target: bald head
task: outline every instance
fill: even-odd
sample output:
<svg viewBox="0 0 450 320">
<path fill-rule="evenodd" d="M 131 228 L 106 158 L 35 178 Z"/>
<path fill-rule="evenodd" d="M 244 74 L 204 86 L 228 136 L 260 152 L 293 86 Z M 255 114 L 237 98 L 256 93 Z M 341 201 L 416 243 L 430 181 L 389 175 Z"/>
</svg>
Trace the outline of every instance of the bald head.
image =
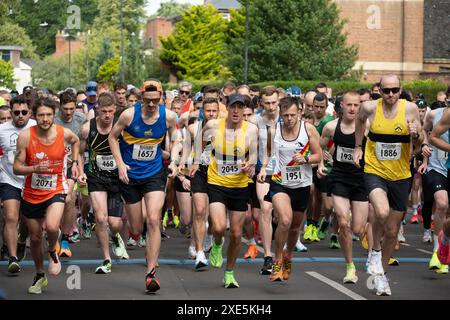
<svg viewBox="0 0 450 320">
<path fill-rule="evenodd" d="M 388 74 L 390 75 L 386 75 L 382 76 L 381 81 L 380 79 L 380 84 L 382 88 L 385 87 L 400 87 L 401 85 L 400 80 L 398 76 L 393 74 Z"/>
<path fill-rule="evenodd" d="M 313 110 L 313 105 L 314 99 L 317 94 L 315 91 L 310 91 L 305 94 L 304 101 L 305 108 L 311 111 Z"/>
</svg>

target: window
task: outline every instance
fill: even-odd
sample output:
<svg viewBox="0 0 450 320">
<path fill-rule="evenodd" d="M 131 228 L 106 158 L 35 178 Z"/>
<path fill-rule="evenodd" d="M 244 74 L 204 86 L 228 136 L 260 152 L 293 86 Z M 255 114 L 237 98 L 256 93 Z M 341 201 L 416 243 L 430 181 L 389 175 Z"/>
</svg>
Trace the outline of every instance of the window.
<svg viewBox="0 0 450 320">
<path fill-rule="evenodd" d="M 0 51 L 0 55 L 1 59 L 7 62 L 11 60 L 11 51 L 7 50 L 2 50 L 4 51 Z"/>
</svg>

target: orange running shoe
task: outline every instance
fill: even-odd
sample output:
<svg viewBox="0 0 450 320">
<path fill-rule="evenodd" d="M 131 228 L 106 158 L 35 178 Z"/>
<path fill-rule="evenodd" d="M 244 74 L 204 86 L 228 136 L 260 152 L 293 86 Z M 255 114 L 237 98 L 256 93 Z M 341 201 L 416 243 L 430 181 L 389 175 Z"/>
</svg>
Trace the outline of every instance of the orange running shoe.
<svg viewBox="0 0 450 320">
<path fill-rule="evenodd" d="M 146 279 L 146 292 L 149 293 L 154 293 L 160 289 L 160 285 L 158 281 L 155 277 L 156 270 L 154 269 L 153 268 L 151 272 L 147 274 Z"/>
<path fill-rule="evenodd" d="M 258 252 L 257 248 L 255 244 L 250 244 L 248 247 L 248 249 L 244 256 L 245 259 L 254 259 L 258 256 Z"/>
<path fill-rule="evenodd" d="M 282 266 L 282 272 L 283 280 L 288 280 L 291 272 L 292 266 L 291 257 L 289 257 L 286 250 L 285 249 L 283 253 Z"/>
<path fill-rule="evenodd" d="M 438 258 L 441 263 L 445 265 L 450 264 L 450 246 L 449 244 L 443 245 L 442 243 L 443 231 L 441 230 L 438 236 L 438 240 L 439 244 L 437 254 Z"/>
<path fill-rule="evenodd" d="M 275 261 L 272 268 L 272 272 L 269 278 L 272 282 L 279 281 L 283 281 L 283 274 L 282 265 L 280 261 Z"/>
</svg>

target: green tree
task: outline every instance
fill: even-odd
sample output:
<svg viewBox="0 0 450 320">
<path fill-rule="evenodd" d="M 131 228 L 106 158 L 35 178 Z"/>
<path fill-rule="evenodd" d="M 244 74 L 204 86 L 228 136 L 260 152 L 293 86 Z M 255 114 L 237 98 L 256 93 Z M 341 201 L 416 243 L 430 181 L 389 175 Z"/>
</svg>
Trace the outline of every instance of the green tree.
<svg viewBox="0 0 450 320">
<path fill-rule="evenodd" d="M 172 17 L 181 15 L 184 12 L 190 9 L 191 5 L 189 4 L 181 4 L 174 1 L 176 0 L 169 0 L 171 1 L 161 3 L 160 6 L 157 11 L 152 17 L 158 17 L 156 16 L 167 17 Z"/>
<path fill-rule="evenodd" d="M 144 62 L 143 51 L 143 44 L 138 35 L 132 34 L 128 42 L 128 45 L 125 50 L 124 69 L 125 67 L 124 74 L 125 82 L 139 87 L 143 83 L 145 76 Z"/>
<path fill-rule="evenodd" d="M 10 89 L 10 90 L 15 89 L 14 68 L 12 64 L 3 60 L 0 59 L 0 87 L 4 87 Z"/>
<path fill-rule="evenodd" d="M 1 25 L 0 30 L 0 44 L 9 45 L 15 45 L 23 47 L 23 51 L 21 55 L 24 58 L 37 59 L 38 57 L 36 53 L 36 48 L 27 34 L 25 30 L 18 25 L 7 21 Z"/>
<path fill-rule="evenodd" d="M 33 66 L 32 73 L 33 85 L 43 88 L 46 88 L 58 91 L 66 88 L 69 84 L 68 60 L 67 55 L 59 58 L 55 59 L 48 57 L 44 59 L 39 61 Z M 77 83 L 72 78 L 72 84 Z"/>
<path fill-rule="evenodd" d="M 337 80 L 348 76 L 357 58 L 357 48 L 346 44 L 347 35 L 342 31 L 346 22 L 340 19 L 338 6 L 332 0 L 293 0 L 277 1 L 251 0 L 249 7 L 249 66 L 248 81 L 252 82 L 277 80 L 312 79 Z M 232 17 L 238 21 L 230 24 L 226 60 L 226 64 L 232 70 L 233 74 L 240 82 L 243 78 L 244 33 L 241 26 L 245 18 L 245 5 Z M 241 0 L 242 5 L 246 2 Z"/>
<path fill-rule="evenodd" d="M 19 5 L 20 5 L 20 1 L 18 0 L 2 0 L 0 3 L 0 17 L 1 21 L 4 21 L 6 19 L 10 12 L 16 10 Z"/>
<path fill-rule="evenodd" d="M 103 65 L 99 67 L 97 77 L 98 80 L 101 81 L 113 82 L 118 80 L 119 79 L 118 74 L 119 76 L 120 66 L 120 58 L 121 57 L 117 56 L 107 60 Z"/>
<path fill-rule="evenodd" d="M 176 24 L 173 34 L 166 38 L 161 38 L 163 49 L 160 57 L 162 61 L 170 66 L 172 72 L 179 77 L 202 80 L 210 80 L 228 76 L 226 68 L 221 64 L 222 56 L 224 52 L 224 46 L 226 26 L 226 22 L 216 10 L 211 6 L 194 6 L 189 10 L 181 15 L 181 20 Z"/>
<path fill-rule="evenodd" d="M 51 54 L 55 51 L 55 36 L 58 30 L 62 30 L 67 29 L 67 25 L 68 17 L 73 15 L 73 13 L 67 13 L 68 6 L 75 5 L 80 8 L 80 30 L 73 30 L 71 32 L 84 31 L 93 23 L 93 19 L 98 15 L 97 0 L 38 0 L 20 0 L 21 4 L 12 12 L 11 19 L 25 29 L 27 33 L 37 48 L 37 53 L 42 57 Z M 42 25 L 46 22 L 46 26 Z"/>
</svg>

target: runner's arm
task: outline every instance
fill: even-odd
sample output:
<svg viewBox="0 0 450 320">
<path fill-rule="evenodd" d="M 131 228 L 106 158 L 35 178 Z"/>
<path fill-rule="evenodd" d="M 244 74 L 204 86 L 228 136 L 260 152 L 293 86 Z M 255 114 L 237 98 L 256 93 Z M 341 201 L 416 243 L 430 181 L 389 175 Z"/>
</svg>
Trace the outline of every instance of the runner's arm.
<svg viewBox="0 0 450 320">
<path fill-rule="evenodd" d="M 128 127 L 131 122 L 134 111 L 133 107 L 132 109 L 126 109 L 120 116 L 118 120 L 113 127 L 108 137 L 108 141 L 110 148 L 112 154 L 118 166 L 124 166 L 125 164 L 121 155 L 120 150 L 119 144 L 118 140 L 124 129 Z"/>
<path fill-rule="evenodd" d="M 76 180 L 78 177 L 80 172 L 82 172 L 83 168 L 84 162 L 81 161 L 80 153 L 80 141 L 77 135 L 76 135 L 69 129 L 64 128 L 64 138 L 66 143 L 71 145 L 72 153 L 73 157 L 72 162 L 77 161 L 77 165 L 75 167 L 73 164 L 71 168 L 72 172 L 72 177 Z"/>
<path fill-rule="evenodd" d="M 87 148 L 87 140 L 90 128 L 90 122 L 87 122 L 83 124 L 80 134 L 80 153 L 79 151 L 80 156 L 80 160 L 81 164 L 84 164 L 85 160 L 84 155 Z M 83 175 L 84 173 L 84 167 L 85 166 L 81 165 L 80 170 L 80 175 Z"/>
<path fill-rule="evenodd" d="M 308 159 L 307 158 L 307 163 L 312 164 L 317 164 L 321 162 L 322 160 L 322 149 L 320 145 L 320 137 L 318 132 L 314 126 L 308 123 L 304 123 L 306 124 L 306 129 L 309 137 L 309 141 L 311 149 L 311 153 Z"/>
<path fill-rule="evenodd" d="M 29 130 L 25 130 L 19 134 L 16 144 L 16 150 L 13 167 L 13 173 L 16 175 L 22 175 L 26 176 L 36 172 L 36 166 L 28 166 L 25 164 L 26 160 L 26 148 L 29 142 L 29 136 L 30 138 Z"/>
<path fill-rule="evenodd" d="M 446 109 L 443 114 L 441 119 L 440 120 L 433 129 L 429 137 L 430 143 L 440 149 L 447 152 L 450 152 L 450 144 L 446 142 L 440 138 L 442 134 L 443 134 L 450 129 L 450 109 Z"/>
</svg>

